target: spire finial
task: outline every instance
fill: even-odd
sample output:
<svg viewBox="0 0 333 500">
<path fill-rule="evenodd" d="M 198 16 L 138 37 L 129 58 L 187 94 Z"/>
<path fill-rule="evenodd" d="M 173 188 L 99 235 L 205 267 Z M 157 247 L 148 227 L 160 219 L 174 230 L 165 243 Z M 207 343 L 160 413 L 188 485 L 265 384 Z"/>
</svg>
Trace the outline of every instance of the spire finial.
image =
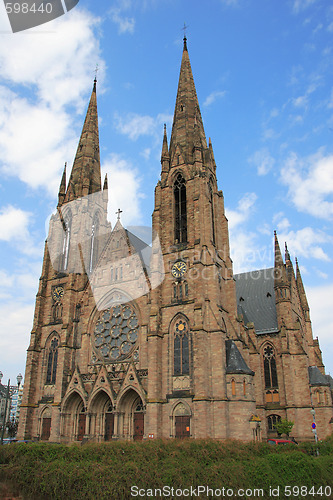
<svg viewBox="0 0 333 500">
<path fill-rule="evenodd" d="M 122 212 L 119 207 L 117 212 L 116 213 L 118 222 L 120 219 L 120 215 Z"/>
<path fill-rule="evenodd" d="M 184 39 L 183 37 L 184 45 L 183 50 L 186 50 L 187 52 L 187 42 L 186 31 L 188 27 L 184 21 L 184 27 L 182 29 L 184 32 Z"/>
</svg>

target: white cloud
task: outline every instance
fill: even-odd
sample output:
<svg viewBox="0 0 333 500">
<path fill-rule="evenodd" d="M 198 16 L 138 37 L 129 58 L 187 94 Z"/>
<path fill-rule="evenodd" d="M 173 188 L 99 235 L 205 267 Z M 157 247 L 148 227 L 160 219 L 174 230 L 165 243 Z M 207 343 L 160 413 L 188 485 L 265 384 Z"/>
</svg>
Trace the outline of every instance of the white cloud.
<svg viewBox="0 0 333 500">
<path fill-rule="evenodd" d="M 140 115 L 136 113 L 129 113 L 125 116 L 121 116 L 117 113 L 115 113 L 116 127 L 119 132 L 128 136 L 132 140 L 137 140 L 141 136 L 146 135 L 155 137 L 157 139 L 161 139 L 162 133 L 161 124 L 166 123 L 170 123 L 172 120 L 172 115 L 158 114 L 156 118 L 146 115 Z"/>
<path fill-rule="evenodd" d="M 137 170 L 127 161 L 117 154 L 112 154 L 102 166 L 103 178 L 106 172 L 109 179 L 113 179 L 109 184 L 108 196 L 109 198 L 108 210 L 109 218 L 114 224 L 116 211 L 120 208 L 123 212 L 121 215 L 121 221 L 124 226 L 131 224 L 141 224 L 140 200 L 144 197 L 140 190 L 141 180 Z"/>
<path fill-rule="evenodd" d="M 257 199 L 257 194 L 253 193 L 247 193 L 241 198 L 239 202 L 236 210 L 226 209 L 226 213 L 229 223 L 229 229 L 232 230 L 237 226 L 241 224 L 247 220 L 252 212 L 254 206 Z"/>
<path fill-rule="evenodd" d="M 315 287 L 308 286 L 306 289 L 311 315 L 312 324 L 314 337 L 319 337 L 320 345 L 324 355 L 324 362 L 327 366 L 329 362 L 332 367 L 333 351 L 333 338 L 332 334 L 333 328 L 333 319 L 331 311 L 332 307 L 333 284 L 327 284 L 327 285 Z"/>
<path fill-rule="evenodd" d="M 247 193 L 242 197 L 238 203 L 236 210 L 226 209 L 226 215 L 229 221 L 230 249 L 231 257 L 234 263 L 234 272 L 237 273 L 265 267 L 271 265 L 272 260 L 272 249 L 263 246 L 259 246 L 257 242 L 257 233 L 248 230 L 247 223 L 254 210 L 257 197 L 256 193 Z M 262 229 L 267 232 L 267 226 Z M 258 230 L 258 233 L 263 232 Z"/>
<path fill-rule="evenodd" d="M 4 303 L 0 307 L 0 353 L 5 353 L 5 356 L 1 356 L 1 370 L 4 374 L 5 378 L 11 378 L 14 382 L 16 376 L 20 370 L 23 375 L 26 359 L 26 351 L 29 345 L 30 336 L 30 332 L 32 325 L 34 310 L 34 303 L 29 304 L 23 303 L 17 300 L 12 300 Z"/>
<path fill-rule="evenodd" d="M 274 166 L 275 162 L 274 158 L 272 157 L 267 149 L 263 149 L 256 151 L 248 160 L 248 161 L 256 166 L 258 175 L 266 175 L 272 168 Z"/>
<path fill-rule="evenodd" d="M 280 181 L 288 187 L 288 196 L 298 210 L 323 219 L 331 219 L 333 215 L 333 203 L 332 199 L 333 191 L 333 155 L 324 156 L 321 150 L 318 153 L 306 158 L 299 158 L 296 153 L 291 153 L 281 170 Z"/>
<path fill-rule="evenodd" d="M 226 92 L 227 91 L 213 91 L 212 93 L 208 95 L 203 104 L 203 106 L 208 106 L 214 103 L 217 99 L 225 96 Z"/>
<path fill-rule="evenodd" d="M 278 212 L 280 213 L 275 214 L 273 218 L 273 222 L 275 226 L 277 229 L 278 233 L 281 233 L 287 231 L 291 225 L 288 219 L 284 216 L 283 212 Z"/>
<path fill-rule="evenodd" d="M 117 122 L 116 125 L 117 129 L 123 134 L 128 136 L 131 140 L 135 140 L 142 135 L 155 135 L 155 121 L 153 117 L 146 115 L 145 116 L 133 113 L 129 113 L 126 117 L 121 116 L 116 113 L 115 118 Z"/>
<path fill-rule="evenodd" d="M 132 34 L 134 32 L 135 24 L 135 19 L 132 17 L 127 17 L 122 14 L 122 12 L 121 8 L 115 8 L 117 7 L 110 9 L 109 13 L 111 18 L 114 23 L 118 25 L 118 30 L 119 34 L 127 33 L 127 32 Z"/>
<path fill-rule="evenodd" d="M 294 0 L 293 3 L 292 8 L 293 6 L 293 12 L 297 14 L 298 13 L 303 10 L 304 10 L 317 1 L 318 0 Z"/>
<path fill-rule="evenodd" d="M 9 205 L 0 209 L 0 240 L 13 244 L 20 253 L 31 256 L 41 257 L 42 247 L 37 245 L 31 233 L 30 227 L 32 223 L 32 213 L 22 210 L 11 205 Z"/>
<path fill-rule="evenodd" d="M 295 107 L 300 108 L 298 107 L 305 108 L 306 108 L 308 104 L 308 99 L 307 95 L 303 95 L 292 99 L 292 103 Z"/>
<path fill-rule="evenodd" d="M 292 230 L 288 232 L 278 234 L 280 243 L 281 241 L 287 242 L 288 248 L 291 254 L 300 257 L 310 258 L 319 260 L 330 263 L 331 259 L 319 244 L 331 243 L 333 242 L 333 238 L 322 231 L 314 229 L 310 227 L 306 227 L 296 231 Z"/>
<path fill-rule="evenodd" d="M 98 62 L 103 76 L 104 63 L 99 56 L 99 44 L 94 32 L 98 26 L 99 20 L 86 12 L 75 8 L 72 12 L 48 24 L 53 31 L 46 32 L 44 27 L 36 27 L 30 36 L 18 33 L 11 37 L 6 36 L 6 43 L 0 44 L 0 64 L 7 81 L 14 86 L 15 91 L 0 86 L 0 147 L 2 152 L 0 160 L 0 169 L 8 175 L 16 176 L 31 187 L 44 187 L 52 195 L 56 194 L 64 162 L 72 159 L 77 140 L 76 121 L 82 126 L 82 114 L 86 108 L 87 100 L 86 89 L 92 87 L 93 73 L 91 61 Z"/>
<path fill-rule="evenodd" d="M 9 204 L 7 207 L 0 209 L 0 240 L 9 242 L 15 239 L 26 240 L 28 236 L 28 227 L 32 213 L 26 212 L 20 209 L 14 207 Z"/>
</svg>

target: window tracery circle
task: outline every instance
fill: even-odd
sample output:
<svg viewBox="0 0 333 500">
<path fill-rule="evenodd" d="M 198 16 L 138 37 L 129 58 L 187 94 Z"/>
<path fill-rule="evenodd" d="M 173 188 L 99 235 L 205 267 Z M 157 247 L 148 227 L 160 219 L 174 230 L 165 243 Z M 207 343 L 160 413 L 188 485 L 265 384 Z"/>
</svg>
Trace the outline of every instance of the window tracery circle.
<svg viewBox="0 0 333 500">
<path fill-rule="evenodd" d="M 129 303 L 115 305 L 102 312 L 99 317 L 95 326 L 94 333 L 94 346 L 98 354 L 102 357 L 104 361 L 115 361 L 127 357 L 133 350 L 139 335 L 139 323 L 135 308 Z"/>
<path fill-rule="evenodd" d="M 274 352 L 272 347 L 269 345 L 267 345 L 264 349 L 264 356 L 266 359 L 270 359 L 274 356 Z"/>
</svg>

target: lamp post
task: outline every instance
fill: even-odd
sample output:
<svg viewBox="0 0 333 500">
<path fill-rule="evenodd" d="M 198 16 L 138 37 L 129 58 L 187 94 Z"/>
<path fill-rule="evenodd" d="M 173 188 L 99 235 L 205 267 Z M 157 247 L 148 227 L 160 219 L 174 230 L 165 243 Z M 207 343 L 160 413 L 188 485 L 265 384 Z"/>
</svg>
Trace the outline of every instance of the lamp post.
<svg viewBox="0 0 333 500">
<path fill-rule="evenodd" d="M 314 434 L 316 445 L 317 445 L 316 454 L 319 455 L 318 444 L 318 438 L 316 425 L 315 418 L 315 410 L 313 406 L 311 410 L 310 409 L 310 414 L 311 412 L 313 418 L 312 431 Z"/>
<path fill-rule="evenodd" d="M 10 397 L 10 378 L 8 381 L 6 398 L 5 403 L 5 408 L 3 418 L 2 428 L 1 437 L 1 445 L 3 445 L 3 441 L 5 428 L 6 422 L 6 417 L 7 411 L 8 401 Z"/>
</svg>

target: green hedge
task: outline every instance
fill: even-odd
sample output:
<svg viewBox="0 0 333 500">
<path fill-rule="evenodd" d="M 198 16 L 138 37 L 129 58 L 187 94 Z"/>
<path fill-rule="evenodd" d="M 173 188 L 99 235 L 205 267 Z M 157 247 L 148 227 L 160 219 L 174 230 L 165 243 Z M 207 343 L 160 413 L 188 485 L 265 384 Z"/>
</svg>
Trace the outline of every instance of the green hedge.
<svg viewBox="0 0 333 500">
<path fill-rule="evenodd" d="M 280 487 L 280 494 L 286 485 L 291 486 L 306 487 L 300 495 L 292 494 L 289 498 L 328 498 L 324 495 L 303 494 L 313 486 L 315 494 L 321 486 L 333 486 L 333 440 L 329 439 L 319 445 L 320 456 L 316 456 L 316 448 L 310 443 L 297 446 L 275 447 L 262 443 L 244 443 L 235 441 L 221 442 L 209 440 L 156 440 L 145 442 L 114 442 L 102 444 L 64 445 L 39 443 L 33 444 L 14 444 L 0 447 L 0 482 L 11 486 L 15 493 L 21 493 L 25 499 L 41 500 L 76 499 L 106 500 L 135 498 L 131 496 L 131 486 L 135 485 L 139 488 L 161 489 L 165 486 L 184 489 L 201 485 L 208 486 L 213 490 L 232 488 L 236 493 L 239 488 L 248 489 L 263 489 L 265 495 L 247 495 L 242 498 L 274 498 L 269 495 L 270 488 Z M 149 496 L 149 490 L 146 496 L 137 496 L 136 498 L 163 498 L 157 490 L 157 496 Z M 285 498 L 284 492 L 279 498 Z M 207 498 L 206 494 L 199 498 Z M 293 493 L 297 493 L 297 487 Z"/>
</svg>

